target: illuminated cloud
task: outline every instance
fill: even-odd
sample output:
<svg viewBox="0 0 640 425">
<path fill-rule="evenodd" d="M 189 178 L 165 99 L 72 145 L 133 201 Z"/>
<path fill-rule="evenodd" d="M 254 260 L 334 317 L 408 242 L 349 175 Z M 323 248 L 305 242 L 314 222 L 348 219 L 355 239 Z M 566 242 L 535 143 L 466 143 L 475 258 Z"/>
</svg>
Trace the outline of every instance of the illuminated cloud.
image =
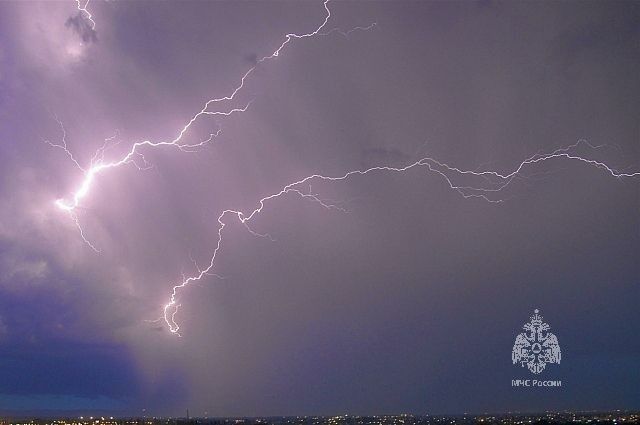
<svg viewBox="0 0 640 425">
<path fill-rule="evenodd" d="M 637 346 L 621 343 L 637 333 L 637 258 L 637 179 L 614 177 L 637 171 L 638 66 L 630 48 L 639 38 L 630 25 L 638 9 L 624 4 L 576 6 L 569 4 L 497 4 L 486 7 L 460 3 L 330 3 L 332 20 L 324 28 L 332 34 L 291 41 L 276 60 L 259 61 L 279 49 L 288 34 L 313 33 L 327 15 L 321 3 L 186 3 L 90 2 L 94 25 L 74 3 L 0 4 L 1 78 L 0 127 L 0 259 L 0 316 L 5 330 L 0 345 L 0 394 L 35 408 L 64 400 L 81 407 L 91 397 L 128 412 L 162 414 L 215 412 L 220 415 L 402 411 L 450 411 L 521 407 L 496 378 L 505 372 L 499 356 L 508 358 L 515 324 L 534 302 L 552 317 L 565 346 L 581 347 L 568 374 L 585 392 L 563 394 L 549 403 L 558 409 L 602 399 L 597 389 L 608 384 L 610 404 L 623 405 L 633 399 L 638 377 L 633 368 L 611 368 L 638 357 Z M 201 113 L 182 140 L 188 147 L 140 145 L 136 161 L 101 173 L 74 210 L 87 238 L 101 251 L 98 255 L 84 243 L 73 220 L 53 203 L 59 198 L 69 203 L 106 140 L 105 162 L 125 158 L 135 141 L 172 141 L 210 99 L 228 97 L 256 64 L 238 96 L 215 104 L 232 115 Z M 175 284 L 205 269 L 218 242 L 220 213 L 226 210 L 223 247 L 212 271 L 176 296 L 181 339 L 169 333 L 161 315 Z M 512 178 L 498 205 L 467 194 L 488 194 L 465 186 L 495 187 L 526 158 L 535 163 Z M 610 21 L 629 29 L 591 44 L 589 35 L 607 27 Z M 549 152 L 587 138 L 570 150 L 538 162 L 535 152 Z M 430 168 L 447 171 L 446 163 L 481 175 L 448 170 L 455 182 Z M 468 382 L 483 382 L 490 396 L 476 393 Z M 604 375 L 588 378 L 579 373 L 591 365 Z M 54 381 L 81 382 L 52 391 Z M 64 140 L 77 165 L 64 150 L 50 146 Z M 270 194 L 263 211 L 244 221 Z M 393 168 L 349 174 L 383 164 Z"/>
</svg>

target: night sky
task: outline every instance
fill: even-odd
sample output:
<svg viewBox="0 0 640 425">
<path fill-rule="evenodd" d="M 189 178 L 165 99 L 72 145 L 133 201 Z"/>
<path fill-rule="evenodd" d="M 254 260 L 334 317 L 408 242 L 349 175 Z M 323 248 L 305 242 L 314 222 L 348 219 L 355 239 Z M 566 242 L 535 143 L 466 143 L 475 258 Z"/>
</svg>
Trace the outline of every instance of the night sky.
<svg viewBox="0 0 640 425">
<path fill-rule="evenodd" d="M 512 172 L 526 158 L 581 142 L 570 152 L 632 175 L 640 170 L 640 2 L 329 2 L 331 18 L 317 35 L 288 42 L 276 58 L 260 62 L 284 43 L 286 34 L 311 34 L 328 15 L 321 2 L 135 2 L 94 0 L 87 6 L 94 22 L 72 2 L 0 2 L 0 412 L 105 411 L 120 415 L 210 415 L 268 415 L 494 412 L 564 409 L 640 409 L 640 177 L 617 177 L 592 163 L 561 157 L 526 166 L 508 187 L 487 199 L 461 196 L 440 174 L 419 166 L 402 172 L 374 172 L 338 181 L 313 180 L 299 189 L 345 211 L 290 192 L 270 202 L 251 222 L 252 235 L 235 217 L 226 217 L 223 243 L 211 273 L 178 292 L 180 336 L 171 333 L 162 315 L 173 286 L 208 264 L 218 241 L 218 217 L 225 208 L 251 213 L 263 198 L 308 175 L 336 176 L 377 166 L 403 167 L 427 156 L 462 170 Z M 85 170 L 106 139 L 115 136 L 103 155 L 108 162 L 122 158 L 135 142 L 172 140 L 209 99 L 230 95 L 250 68 L 255 67 L 237 96 L 210 109 L 222 111 L 249 106 L 244 112 L 200 116 L 184 135 L 184 143 L 196 143 L 221 130 L 211 142 L 188 153 L 173 146 L 141 147 L 135 162 L 101 172 L 74 212 L 85 236 L 100 254 L 85 243 L 71 215 L 55 206 L 55 199 L 71 200 L 84 176 L 64 150 L 50 146 L 64 141 Z M 538 378 L 562 380 L 562 388 L 512 388 L 510 380 L 537 377 L 510 361 L 514 340 L 537 307 L 562 347 L 562 364 L 549 366 Z M 466 185 L 470 176 L 454 174 L 457 184 Z M 492 184 L 480 177 L 468 184 Z"/>
</svg>

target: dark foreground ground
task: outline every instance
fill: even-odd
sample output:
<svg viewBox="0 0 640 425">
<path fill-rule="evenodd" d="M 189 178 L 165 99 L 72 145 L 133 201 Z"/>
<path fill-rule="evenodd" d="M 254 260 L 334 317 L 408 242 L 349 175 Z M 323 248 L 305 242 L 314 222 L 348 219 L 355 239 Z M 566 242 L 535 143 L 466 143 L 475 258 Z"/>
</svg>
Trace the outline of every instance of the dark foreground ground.
<svg viewBox="0 0 640 425">
<path fill-rule="evenodd" d="M 614 411 L 610 412 L 549 412 L 534 414 L 515 413 L 495 415 L 486 414 L 482 415 L 453 415 L 449 416 L 417 415 L 354 416 L 310 416 L 288 417 L 243 418 L 130 418 L 81 417 L 62 419 L 32 418 L 14 418 L 0 415 L 0 425 L 326 425 L 399 425 L 460 424 L 612 424 L 640 424 L 640 412 L 634 411 Z"/>
</svg>

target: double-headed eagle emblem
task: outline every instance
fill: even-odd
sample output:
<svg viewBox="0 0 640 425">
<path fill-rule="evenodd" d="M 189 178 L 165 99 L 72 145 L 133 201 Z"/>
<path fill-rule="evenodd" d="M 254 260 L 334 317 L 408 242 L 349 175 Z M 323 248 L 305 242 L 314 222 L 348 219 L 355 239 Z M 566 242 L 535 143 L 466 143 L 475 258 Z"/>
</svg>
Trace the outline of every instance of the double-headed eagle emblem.
<svg viewBox="0 0 640 425">
<path fill-rule="evenodd" d="M 559 364 L 561 360 L 561 352 L 557 338 L 553 333 L 549 332 L 550 327 L 539 314 L 539 309 L 534 309 L 534 315 L 530 317 L 530 322 L 524 324 L 523 328 L 524 332 L 520 333 L 516 338 L 512 352 L 512 358 L 513 364 L 520 363 L 522 367 L 527 367 L 534 374 L 538 374 L 542 372 L 548 363 L 552 363 Z"/>
</svg>

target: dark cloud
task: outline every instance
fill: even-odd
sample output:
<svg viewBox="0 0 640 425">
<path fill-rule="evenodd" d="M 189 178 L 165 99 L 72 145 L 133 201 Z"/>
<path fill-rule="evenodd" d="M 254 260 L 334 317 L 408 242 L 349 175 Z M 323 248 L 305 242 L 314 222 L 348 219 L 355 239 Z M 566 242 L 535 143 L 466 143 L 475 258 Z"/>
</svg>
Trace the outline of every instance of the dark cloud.
<svg viewBox="0 0 640 425">
<path fill-rule="evenodd" d="M 78 12 L 78 14 L 70 17 L 66 20 L 65 25 L 66 27 L 71 29 L 81 38 L 83 42 L 87 43 L 92 42 L 94 43 L 98 41 L 97 35 L 96 31 L 92 27 L 91 22 L 84 16 L 83 12 Z"/>
</svg>

